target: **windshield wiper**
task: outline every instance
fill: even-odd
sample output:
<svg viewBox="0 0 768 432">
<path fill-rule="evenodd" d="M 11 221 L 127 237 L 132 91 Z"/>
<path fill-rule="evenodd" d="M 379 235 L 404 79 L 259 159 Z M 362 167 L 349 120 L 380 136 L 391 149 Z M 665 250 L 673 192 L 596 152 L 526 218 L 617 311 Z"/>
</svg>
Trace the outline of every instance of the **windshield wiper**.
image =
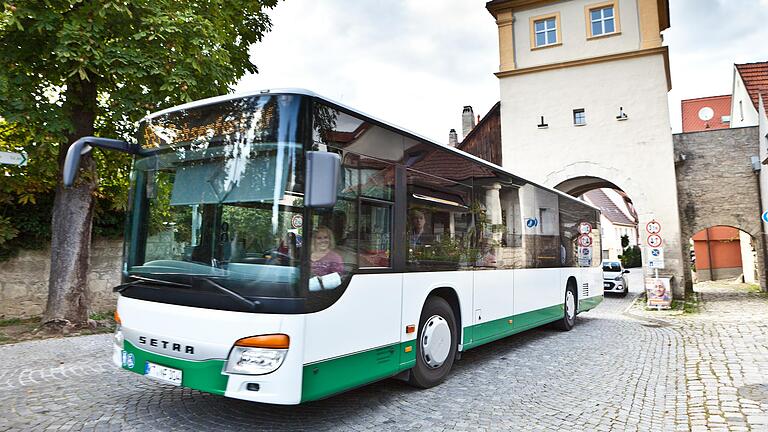
<svg viewBox="0 0 768 432">
<path fill-rule="evenodd" d="M 233 298 L 240 303 L 247 306 L 253 310 L 257 307 L 256 306 L 262 304 L 258 301 L 250 300 L 233 291 L 232 291 L 209 278 L 204 276 L 198 276 L 197 279 L 201 280 L 209 284 L 221 292 L 228 295 Z"/>
<path fill-rule="evenodd" d="M 129 277 L 137 280 L 116 286 L 113 289 L 114 292 L 122 292 L 126 289 L 136 285 L 147 283 L 153 284 L 157 284 L 171 286 L 177 286 L 187 288 L 191 288 L 191 284 L 187 284 L 158 279 L 149 278 L 140 276 L 130 275 Z"/>
</svg>

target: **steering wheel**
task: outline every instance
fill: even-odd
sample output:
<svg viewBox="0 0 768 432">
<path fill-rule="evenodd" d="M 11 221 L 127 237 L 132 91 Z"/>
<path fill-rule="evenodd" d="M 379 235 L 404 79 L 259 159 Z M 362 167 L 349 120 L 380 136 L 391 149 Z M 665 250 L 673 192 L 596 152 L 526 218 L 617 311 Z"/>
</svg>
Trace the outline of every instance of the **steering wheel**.
<svg viewBox="0 0 768 432">
<path fill-rule="evenodd" d="M 289 255 L 285 253 L 281 252 L 275 249 L 265 251 L 263 255 L 266 260 L 264 263 L 272 265 L 288 265 L 293 258 Z"/>
</svg>

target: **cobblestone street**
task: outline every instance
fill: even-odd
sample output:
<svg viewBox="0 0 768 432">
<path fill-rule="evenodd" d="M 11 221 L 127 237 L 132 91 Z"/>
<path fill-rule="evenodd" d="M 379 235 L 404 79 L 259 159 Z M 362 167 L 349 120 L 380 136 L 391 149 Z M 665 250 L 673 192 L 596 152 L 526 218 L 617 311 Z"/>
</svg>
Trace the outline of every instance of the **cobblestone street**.
<svg viewBox="0 0 768 432">
<path fill-rule="evenodd" d="M 299 406 L 274 406 L 260 405 L 163 385 L 114 368 L 110 363 L 110 335 L 101 335 L 20 343 L 0 347 L 0 430 L 351 430 L 546 430 L 559 431 L 768 430 L 768 298 L 740 286 L 710 283 L 697 286 L 703 300 L 702 312 L 651 320 L 625 313 L 638 292 L 624 298 L 608 296 L 597 309 L 581 315 L 574 331 L 564 333 L 546 328 L 533 330 L 469 351 L 457 362 L 448 380 L 438 387 L 419 391 L 395 380 L 386 380 L 324 400 Z M 639 276 L 633 273 L 630 285 L 635 292 L 640 290 Z"/>
</svg>

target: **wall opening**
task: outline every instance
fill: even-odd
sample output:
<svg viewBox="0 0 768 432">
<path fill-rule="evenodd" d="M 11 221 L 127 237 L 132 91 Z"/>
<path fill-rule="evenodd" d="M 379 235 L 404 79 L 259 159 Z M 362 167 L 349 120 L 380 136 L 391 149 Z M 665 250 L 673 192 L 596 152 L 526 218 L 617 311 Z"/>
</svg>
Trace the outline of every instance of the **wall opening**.
<svg viewBox="0 0 768 432">
<path fill-rule="evenodd" d="M 691 268 L 691 276 L 693 283 L 709 281 L 735 281 L 759 285 L 758 246 L 754 238 L 748 233 L 735 227 L 724 225 L 716 225 L 700 230 L 689 239 Z"/>
</svg>

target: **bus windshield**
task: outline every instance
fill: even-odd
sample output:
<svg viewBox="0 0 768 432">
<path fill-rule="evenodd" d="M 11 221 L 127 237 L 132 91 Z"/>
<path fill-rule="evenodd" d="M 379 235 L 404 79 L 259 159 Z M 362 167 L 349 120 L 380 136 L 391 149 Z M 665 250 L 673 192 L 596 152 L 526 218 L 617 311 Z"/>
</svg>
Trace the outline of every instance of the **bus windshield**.
<svg viewBox="0 0 768 432">
<path fill-rule="evenodd" d="M 303 210 L 302 166 L 302 146 L 299 142 L 297 126 L 299 97 L 270 95 L 243 99 L 174 112 L 147 122 L 143 128 L 142 147 L 159 149 L 134 161 L 126 271 L 129 284 L 144 281 L 159 282 L 189 291 L 207 291 L 234 298 L 234 302 L 249 302 L 248 297 L 299 298 Z"/>
</svg>

